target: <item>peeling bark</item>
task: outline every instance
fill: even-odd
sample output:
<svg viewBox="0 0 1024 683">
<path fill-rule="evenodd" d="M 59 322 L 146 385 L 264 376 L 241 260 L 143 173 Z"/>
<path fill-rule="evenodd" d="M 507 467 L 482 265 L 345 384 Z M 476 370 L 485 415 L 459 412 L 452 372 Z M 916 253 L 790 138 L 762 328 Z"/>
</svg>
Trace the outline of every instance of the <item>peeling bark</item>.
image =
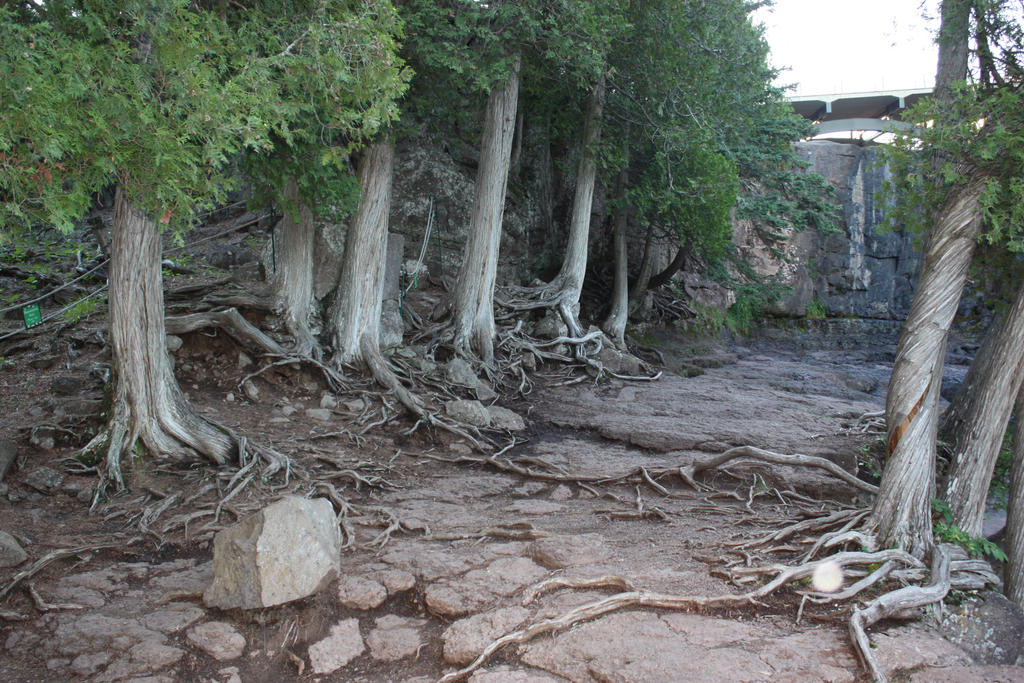
<svg viewBox="0 0 1024 683">
<path fill-rule="evenodd" d="M 517 57 L 505 83 L 491 92 L 488 101 L 481 144 L 480 159 L 468 235 L 452 301 L 453 324 L 456 350 L 464 354 L 474 353 L 489 365 L 493 364 L 493 340 L 496 333 L 493 308 L 493 298 L 511 151 L 515 128 L 521 60 Z"/>
<path fill-rule="evenodd" d="M 237 443 L 229 433 L 193 412 L 173 375 L 166 346 L 161 265 L 161 242 L 157 225 L 151 218 L 132 206 L 119 188 L 115 200 L 109 281 L 110 339 L 113 353 L 114 389 L 110 421 L 106 428 L 85 447 L 84 451 L 104 457 L 108 477 L 120 488 L 124 486 L 120 459 L 140 441 L 153 457 L 181 460 L 206 459 L 218 464 L 226 463 L 237 455 Z"/>
<path fill-rule="evenodd" d="M 625 348 L 624 332 L 627 323 L 629 306 L 628 295 L 628 255 L 627 244 L 628 208 L 623 204 L 629 175 L 628 155 L 616 179 L 615 195 L 619 203 L 613 219 L 614 230 L 613 235 L 614 266 L 615 267 L 611 308 L 603 326 L 604 331 L 620 349 Z"/>
<path fill-rule="evenodd" d="M 389 141 L 372 145 L 365 153 L 360 168 L 361 199 L 347 236 L 339 283 L 330 315 L 330 324 L 334 351 L 333 362 L 336 367 L 353 362 L 366 362 L 361 346 L 364 338 L 379 350 L 379 334 L 386 261 L 386 248 L 390 205 L 394 151 Z"/>
<path fill-rule="evenodd" d="M 979 199 L 984 183 L 975 179 L 952 191 L 931 233 L 924 252 L 921 276 L 900 339 L 887 393 L 886 412 L 888 457 L 871 519 L 882 545 L 900 548 L 919 556 L 925 556 L 932 548 L 931 505 L 935 487 L 934 477 L 935 449 L 938 421 L 938 402 L 948 332 L 960 299 L 980 226 Z"/>
<path fill-rule="evenodd" d="M 946 487 L 946 495 L 955 525 L 972 536 L 981 536 L 988 491 L 1014 403 L 1024 379 L 1024 288 L 1022 288 L 1002 325 L 995 332 L 994 342 L 979 352 L 972 366 L 980 365 L 978 372 L 969 371 L 964 391 L 958 398 L 959 409 L 951 414 L 946 428 L 953 455 Z"/>
<path fill-rule="evenodd" d="M 1013 451 L 1013 459 L 1009 497 L 1008 516 L 1005 539 L 1005 550 L 1009 560 L 1005 568 L 1004 584 L 1006 596 L 1024 608 L 1024 391 L 1020 391 L 1016 398 L 1016 424 Z"/>
<path fill-rule="evenodd" d="M 279 225 L 275 254 L 275 272 L 270 282 L 270 290 L 275 310 L 282 315 L 286 327 L 295 341 L 295 354 L 303 356 L 311 356 L 318 359 L 322 356 L 314 328 L 315 313 L 316 309 L 313 284 L 313 249 L 316 227 L 312 212 L 300 196 L 294 177 L 287 181 L 284 193 L 287 205 Z"/>
</svg>

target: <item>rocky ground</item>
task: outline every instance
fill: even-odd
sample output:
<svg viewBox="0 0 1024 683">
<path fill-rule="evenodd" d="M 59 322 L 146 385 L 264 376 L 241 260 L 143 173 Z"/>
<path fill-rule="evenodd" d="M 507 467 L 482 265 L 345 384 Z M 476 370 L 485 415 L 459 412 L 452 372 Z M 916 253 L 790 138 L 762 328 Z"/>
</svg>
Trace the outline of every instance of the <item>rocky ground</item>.
<svg viewBox="0 0 1024 683">
<path fill-rule="evenodd" d="M 93 478 L 68 471 L 67 465 L 99 400 L 99 379 L 88 371 L 103 353 L 88 327 L 79 327 L 73 360 L 60 344 L 23 350 L 0 374 L 0 475 L 6 456 L 12 461 L 0 487 L 0 529 L 17 537 L 18 547 L 4 550 L 0 587 L 55 549 L 75 549 L 17 585 L 0 603 L 0 680 L 262 681 L 266 680 L 431 681 L 472 660 L 488 642 L 512 630 L 608 594 L 607 590 L 554 590 L 525 605 L 524 592 L 544 579 L 620 576 L 640 588 L 682 595 L 717 595 L 741 591 L 717 572 L 730 543 L 763 535 L 792 518 L 799 495 L 856 502 L 848 487 L 821 473 L 737 464 L 709 479 L 717 492 L 698 492 L 666 479 L 667 497 L 650 488 L 552 481 L 443 460 L 472 454 L 463 443 L 443 437 L 404 436 L 396 424 L 358 437 L 348 430 L 368 408 L 362 397 L 330 395 L 304 370 L 257 382 L 253 396 L 236 388 L 254 361 L 221 339 L 189 334 L 176 354 L 178 376 L 198 410 L 292 456 L 298 465 L 329 458 L 337 491 L 354 507 L 348 519 L 355 543 L 343 553 L 341 576 L 312 597 L 274 608 L 224 611 L 206 606 L 201 596 L 212 578 L 212 534 L 277 494 L 264 487 L 245 505 L 226 504 L 220 516 L 184 496 L 154 518 L 137 515 L 178 488 L 194 491 L 204 472 L 153 470 L 138 462 L 133 493 L 88 511 Z M 666 355 L 666 374 L 650 384 L 613 381 L 542 388 L 510 407 L 526 418 L 527 429 L 509 457 L 523 467 L 610 478 L 641 466 L 665 469 L 738 444 L 824 456 L 852 470 L 867 462 L 877 435 L 861 432 L 857 417 L 881 408 L 893 350 L 811 351 L 772 344 L 724 347 L 655 339 Z M 762 605 L 704 614 L 633 608 L 502 650 L 469 679 L 478 683 L 562 681 L 855 681 L 863 678 L 846 636 L 847 604 L 799 609 L 799 596 L 784 591 Z M 940 613 L 872 629 L 878 659 L 899 681 L 1024 681 L 1024 619 L 994 593 L 959 596 Z M 291 484 L 290 492 L 317 495 L 314 482 Z M 952 364 L 948 378 L 954 382 L 966 366 Z M 338 472 L 359 472 L 364 483 Z"/>
</svg>

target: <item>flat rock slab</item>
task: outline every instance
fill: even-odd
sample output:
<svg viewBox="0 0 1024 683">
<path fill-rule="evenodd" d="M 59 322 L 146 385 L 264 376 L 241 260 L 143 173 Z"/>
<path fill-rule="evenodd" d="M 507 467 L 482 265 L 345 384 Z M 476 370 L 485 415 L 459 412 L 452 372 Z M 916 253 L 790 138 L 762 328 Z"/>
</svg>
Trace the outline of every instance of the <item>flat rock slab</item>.
<svg viewBox="0 0 1024 683">
<path fill-rule="evenodd" d="M 384 603 L 388 596 L 388 592 L 384 585 L 374 580 L 357 575 L 343 576 L 338 583 L 338 599 L 341 604 L 351 609 L 362 610 L 374 609 Z"/>
<path fill-rule="evenodd" d="M 559 683 L 565 680 L 560 677 L 556 677 L 537 671 L 529 671 L 507 667 L 497 667 L 490 670 L 481 670 L 476 672 L 468 679 L 469 683 Z"/>
<path fill-rule="evenodd" d="M 336 671 L 364 652 L 365 646 L 359 630 L 359 623 L 357 619 L 351 618 L 342 621 L 332 626 L 328 636 L 310 646 L 308 651 L 311 665 L 314 672 L 320 674 L 327 674 Z"/>
<path fill-rule="evenodd" d="M 625 682 L 670 681 L 694 681 L 731 683 L 735 681 L 854 681 L 852 653 L 842 646 L 839 633 L 826 633 L 824 639 L 806 638 L 781 646 L 769 629 L 752 624 L 687 614 L 660 615 L 644 612 L 629 612 L 611 615 L 577 627 L 565 633 L 526 646 L 523 662 L 575 681 L 610 680 Z M 821 645 L 829 642 L 842 649 L 827 651 Z"/>
<path fill-rule="evenodd" d="M 608 547 L 601 535 L 596 533 L 554 536 L 533 541 L 527 549 L 527 555 L 543 566 L 553 570 L 573 566 L 601 563 L 613 555 L 612 549 Z"/>
<path fill-rule="evenodd" d="M 425 601 L 429 610 L 433 613 L 443 617 L 456 618 L 491 607 L 502 598 L 508 597 L 520 589 L 539 580 L 547 574 L 547 570 L 526 558 L 498 558 L 485 568 L 470 571 L 461 577 L 448 579 L 429 585 L 425 592 Z"/>
<path fill-rule="evenodd" d="M 514 606 L 478 614 L 456 621 L 447 628 L 441 637 L 444 643 L 443 654 L 446 663 L 462 666 L 471 662 L 493 641 L 518 627 L 529 617 L 530 611 L 522 607 Z"/>
<path fill-rule="evenodd" d="M 396 615 L 386 615 L 375 620 L 375 628 L 367 635 L 366 643 L 373 658 L 382 661 L 394 661 L 409 657 L 415 656 L 423 644 L 422 628 L 427 620 L 400 617 Z"/>
<path fill-rule="evenodd" d="M 219 661 L 228 661 L 240 657 L 244 651 L 246 644 L 245 638 L 231 625 L 227 623 L 214 621 L 201 624 L 190 629 L 187 634 L 188 640 L 215 659 Z"/>
</svg>

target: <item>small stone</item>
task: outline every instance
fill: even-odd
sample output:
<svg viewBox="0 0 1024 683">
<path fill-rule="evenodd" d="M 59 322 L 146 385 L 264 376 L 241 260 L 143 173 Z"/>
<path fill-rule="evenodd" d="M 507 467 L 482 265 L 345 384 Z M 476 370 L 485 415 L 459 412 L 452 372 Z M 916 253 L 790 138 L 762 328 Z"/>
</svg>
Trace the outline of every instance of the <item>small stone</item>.
<svg viewBox="0 0 1024 683">
<path fill-rule="evenodd" d="M 294 406 L 290 405 L 286 405 L 281 408 L 282 414 L 287 417 L 294 414 L 298 411 Z"/>
<path fill-rule="evenodd" d="M 226 661 L 237 658 L 243 653 L 246 643 L 245 638 L 230 624 L 223 622 L 206 622 L 189 630 L 187 636 L 191 642 L 211 656 L 219 661 Z"/>
<path fill-rule="evenodd" d="M 247 354 L 243 351 L 239 351 L 237 364 L 239 369 L 244 369 L 254 365 L 253 359 Z"/>
<path fill-rule="evenodd" d="M 354 399 L 356 400 L 345 401 L 343 404 L 346 410 L 356 413 L 360 413 L 364 410 L 366 406 L 365 402 L 361 399 Z"/>
<path fill-rule="evenodd" d="M 238 667 L 228 667 L 219 670 L 218 673 L 223 679 L 223 683 L 242 683 Z"/>
<path fill-rule="evenodd" d="M 320 408 L 331 410 L 333 410 L 337 408 L 339 404 L 337 398 L 333 394 L 325 392 L 321 397 L 320 402 Z"/>
<path fill-rule="evenodd" d="M 491 426 L 497 429 L 512 431 L 520 431 L 525 429 L 525 421 L 520 415 L 509 409 L 499 406 L 492 405 L 487 408 L 489 413 Z"/>
<path fill-rule="evenodd" d="M 235 401 L 235 397 L 233 393 L 234 392 L 228 392 L 225 397 L 225 401 L 231 403 Z"/>
<path fill-rule="evenodd" d="M 357 619 L 351 618 L 342 621 L 331 627 L 329 636 L 310 646 L 308 652 L 312 670 L 318 674 L 326 674 L 331 673 L 344 666 L 353 659 L 361 654 L 366 649 L 359 631 L 359 623 Z"/>
<path fill-rule="evenodd" d="M 600 534 L 591 533 L 587 534 L 553 536 L 532 541 L 525 553 L 541 565 L 550 569 L 558 569 L 571 566 L 590 565 L 602 562 L 612 557 L 612 552 Z"/>
<path fill-rule="evenodd" d="M 351 609 L 366 610 L 373 609 L 381 605 L 387 598 L 387 589 L 378 582 L 359 576 L 350 575 L 340 579 L 338 583 L 338 598 L 343 605 Z"/>
<path fill-rule="evenodd" d="M 414 575 L 407 571 L 399 569 L 390 569 L 377 572 L 372 575 L 373 579 L 385 587 L 389 596 L 391 596 L 411 590 L 415 587 L 416 579 Z"/>
<path fill-rule="evenodd" d="M 558 501 L 565 501 L 573 498 L 573 492 L 569 487 L 563 484 L 559 484 L 551 493 L 550 496 L 551 500 Z"/>
<path fill-rule="evenodd" d="M 489 425 L 491 418 L 488 409 L 476 400 L 453 400 L 445 403 L 445 409 L 447 414 L 454 419 L 478 427 L 485 427 Z"/>
<path fill-rule="evenodd" d="M 47 450 L 51 450 L 55 447 L 56 439 L 56 431 L 52 426 L 42 425 L 33 429 L 29 440 L 30 444 L 38 448 Z M 28 413 L 32 414 L 34 410 L 30 409 Z"/>
<path fill-rule="evenodd" d="M 415 655 L 422 645 L 420 628 L 425 620 L 405 618 L 395 615 L 386 615 L 375 620 L 376 627 L 367 636 L 366 643 L 373 658 L 382 661 L 394 661 Z"/>
<path fill-rule="evenodd" d="M 183 346 L 183 342 L 182 338 L 175 335 L 166 335 L 166 346 L 168 351 L 173 354 L 180 350 Z"/>
<path fill-rule="evenodd" d="M 93 498 L 94 492 L 93 487 L 85 487 L 78 492 L 75 497 L 78 502 L 85 503 L 91 503 Z"/>
<path fill-rule="evenodd" d="M 461 358 L 455 357 L 450 360 L 445 367 L 445 371 L 448 381 L 459 386 L 471 389 L 476 389 L 478 378 L 472 367 L 468 362 Z"/>
<path fill-rule="evenodd" d="M 498 394 L 493 389 L 490 385 L 482 380 L 478 379 L 477 382 L 475 392 L 478 400 L 485 403 L 488 403 L 498 398 Z"/>
<path fill-rule="evenodd" d="M 50 385 L 54 394 L 62 396 L 69 396 L 77 393 L 84 389 L 85 385 L 84 377 L 78 376 L 63 375 L 54 378 Z"/>
<path fill-rule="evenodd" d="M 260 396 L 258 388 L 251 379 L 247 379 L 242 384 L 242 389 L 247 398 L 252 402 L 255 403 L 259 402 Z"/>
<path fill-rule="evenodd" d="M 49 467 L 45 466 L 41 466 L 33 470 L 26 475 L 24 483 L 28 486 L 42 493 L 51 493 L 59 489 L 64 479 L 64 475 Z"/>
<path fill-rule="evenodd" d="M 10 534 L 0 530 L 0 567 L 4 568 L 15 567 L 27 560 L 28 556 L 16 539 Z"/>
<path fill-rule="evenodd" d="M 332 421 L 332 414 L 331 410 L 320 408 L 312 408 L 305 411 L 307 416 L 314 419 L 322 421 Z"/>
</svg>

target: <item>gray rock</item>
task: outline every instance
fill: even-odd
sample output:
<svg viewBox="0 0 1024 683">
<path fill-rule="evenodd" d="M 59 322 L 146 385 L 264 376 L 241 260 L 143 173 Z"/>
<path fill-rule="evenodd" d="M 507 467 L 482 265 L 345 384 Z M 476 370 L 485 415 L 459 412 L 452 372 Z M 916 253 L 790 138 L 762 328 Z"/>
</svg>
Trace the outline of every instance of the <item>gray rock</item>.
<svg viewBox="0 0 1024 683">
<path fill-rule="evenodd" d="M 33 429 L 29 439 L 30 444 L 38 448 L 47 450 L 51 450 L 55 447 L 56 441 L 56 431 L 53 426 L 45 425 L 40 425 Z"/>
<path fill-rule="evenodd" d="M 18 453 L 17 445 L 12 441 L 0 438 L 0 481 L 2 481 L 13 464 L 17 457 Z"/>
<path fill-rule="evenodd" d="M 459 386 L 471 389 L 476 389 L 478 378 L 471 365 L 463 359 L 458 357 L 454 357 L 445 365 L 445 373 L 448 381 Z"/>
<path fill-rule="evenodd" d="M 188 640 L 211 656 L 219 661 L 228 661 L 240 657 L 244 651 L 246 644 L 245 638 L 231 625 L 227 623 L 214 621 L 201 624 L 190 629 L 187 634 Z"/>
<path fill-rule="evenodd" d="M 57 471 L 47 466 L 41 466 L 30 471 L 26 476 L 24 482 L 26 485 L 42 493 L 51 493 L 60 489 L 64 479 L 64 475 Z"/>
<path fill-rule="evenodd" d="M 259 389 L 251 379 L 247 379 L 242 383 L 242 387 L 243 392 L 250 401 L 254 403 L 258 403 L 260 399 Z"/>
<path fill-rule="evenodd" d="M 989 591 L 979 596 L 966 599 L 958 605 L 947 607 L 942 620 L 942 631 L 947 638 L 968 652 L 977 664 L 1015 664 L 1024 654 L 1024 615 L 1019 607 L 1000 593 Z"/>
<path fill-rule="evenodd" d="M 525 621 L 530 614 L 527 609 L 517 606 L 499 609 L 471 616 L 454 622 L 442 634 L 444 660 L 447 663 L 461 666 L 472 662 L 492 641 L 513 630 Z"/>
<path fill-rule="evenodd" d="M 445 409 L 447 414 L 454 419 L 478 427 L 485 427 L 489 425 L 491 420 L 490 411 L 477 400 L 461 400 L 452 400 L 445 403 Z"/>
<path fill-rule="evenodd" d="M 83 390 L 86 386 L 86 381 L 84 377 L 73 375 L 62 375 L 52 379 L 51 386 L 54 394 L 61 396 L 69 396 L 77 393 Z"/>
<path fill-rule="evenodd" d="M 426 604 L 431 613 L 450 618 L 461 617 L 493 606 L 498 599 L 510 596 L 524 586 L 534 583 L 547 574 L 546 570 L 526 558 L 499 558 L 483 569 L 475 569 L 458 578 L 439 581 L 427 587 L 424 594 Z"/>
<path fill-rule="evenodd" d="M 372 575 L 373 579 L 385 587 L 390 597 L 411 590 L 415 587 L 416 579 L 414 575 L 407 571 L 399 569 L 389 569 L 376 572 Z"/>
<path fill-rule="evenodd" d="M 359 631 L 359 621 L 353 618 L 344 620 L 331 627 L 329 635 L 325 638 L 310 646 L 308 651 L 311 667 L 316 674 L 326 674 L 331 673 L 344 666 L 364 651 L 365 646 Z"/>
<path fill-rule="evenodd" d="M 218 533 L 214 540 L 214 579 L 203 595 L 206 605 L 226 609 L 234 607 L 254 608 L 271 606 L 302 598 L 314 593 L 337 575 L 341 544 L 340 531 L 331 503 L 323 498 L 313 500 L 288 496 L 234 526 Z"/>
<path fill-rule="evenodd" d="M 534 332 L 535 336 L 545 339 L 553 339 L 562 336 L 567 336 L 568 332 L 568 328 L 562 320 L 561 316 L 554 311 L 548 310 L 542 319 L 537 322 L 534 327 Z"/>
<path fill-rule="evenodd" d="M 204 616 L 204 611 L 197 606 L 187 603 L 170 603 L 166 607 L 142 616 L 142 623 L 149 629 L 166 634 L 177 632 L 193 624 Z"/>
<path fill-rule="evenodd" d="M 338 600 L 345 606 L 351 609 L 366 610 L 373 609 L 380 606 L 387 598 L 388 592 L 383 585 L 375 581 L 360 576 L 350 575 L 341 578 L 338 583 Z"/>
<path fill-rule="evenodd" d="M 321 397 L 319 405 L 322 409 L 333 410 L 337 408 L 339 404 L 336 396 L 326 391 Z"/>
<path fill-rule="evenodd" d="M 498 394 L 493 389 L 487 382 L 478 379 L 475 390 L 475 392 L 477 399 L 484 403 L 488 403 L 498 398 Z"/>
<path fill-rule="evenodd" d="M 312 408 L 305 411 L 307 416 L 320 421 L 330 421 L 334 418 L 331 410 L 323 408 Z"/>
<path fill-rule="evenodd" d="M 364 410 L 366 406 L 365 402 L 361 399 L 353 399 L 355 400 L 345 401 L 343 404 L 346 410 L 356 413 L 360 413 Z"/>
<path fill-rule="evenodd" d="M 616 374 L 632 376 L 637 376 L 641 374 L 641 365 L 639 359 L 629 353 L 625 353 L 618 350 L 606 343 L 601 349 L 597 357 L 606 370 Z"/>
<path fill-rule="evenodd" d="M 493 669 L 482 669 L 477 671 L 468 679 L 468 683 L 561 683 L 564 679 L 533 670 L 527 670 L 513 669 L 507 666 L 500 666 Z"/>
<path fill-rule="evenodd" d="M 600 563 L 612 557 L 612 552 L 600 534 L 590 533 L 591 534 L 555 536 L 539 539 L 531 543 L 526 550 L 526 554 L 544 567 L 555 569 Z"/>
<path fill-rule="evenodd" d="M 175 335 L 166 335 L 166 346 L 168 351 L 173 354 L 180 350 L 183 345 L 183 340 L 179 337 Z"/>
<path fill-rule="evenodd" d="M 373 658 L 382 661 L 393 661 L 416 655 L 423 643 L 421 629 L 426 620 L 406 618 L 395 615 L 386 615 L 375 619 L 375 627 L 367 636 L 366 643 Z"/>
<path fill-rule="evenodd" d="M 525 421 L 520 415 L 509 409 L 499 406 L 492 405 L 487 407 L 490 418 L 490 426 L 496 429 L 512 431 L 520 431 L 525 429 Z"/>
<path fill-rule="evenodd" d="M 10 534 L 0 530 L 0 567 L 6 568 L 18 566 L 27 560 L 28 556 L 16 539 Z"/>
</svg>

